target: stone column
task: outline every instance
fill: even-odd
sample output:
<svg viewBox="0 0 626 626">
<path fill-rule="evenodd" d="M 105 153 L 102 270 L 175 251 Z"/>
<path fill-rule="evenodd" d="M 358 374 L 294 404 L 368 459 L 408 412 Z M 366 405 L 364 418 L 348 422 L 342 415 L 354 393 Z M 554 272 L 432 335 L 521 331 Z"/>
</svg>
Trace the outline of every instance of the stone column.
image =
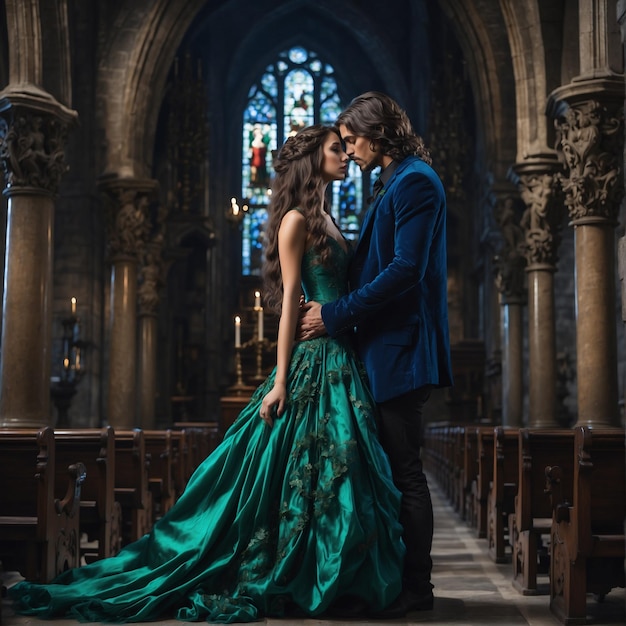
<svg viewBox="0 0 626 626">
<path fill-rule="evenodd" d="M 622 322 L 626 323 L 626 236 L 624 236 L 619 238 L 618 251 L 618 256 L 619 274 L 622 296 Z M 624 387 L 626 390 L 626 381 L 624 381 Z M 623 409 L 626 411 L 626 401 Z M 626 425 L 626 424 L 622 423 L 622 427 Z M 626 520 L 623 521 L 626 525 Z M 623 422 L 624 418 L 622 418 L 622 422 Z"/>
<path fill-rule="evenodd" d="M 618 254 L 619 270 L 619 274 L 621 282 L 621 302 L 622 320 L 626 324 L 626 236 L 622 236 L 619 240 Z M 622 47 L 622 54 L 626 57 L 626 48 L 624 44 L 626 43 L 626 0 L 618 0 L 617 5 L 617 17 L 620 28 Z M 621 400 L 623 400 L 622 426 L 626 425 L 626 397 Z M 622 172 L 626 166 L 626 154 L 622 162 Z M 626 395 L 626 381 L 624 381 L 624 394 Z M 626 66 L 626 58 L 622 58 L 625 66 Z M 625 521 L 625 531 L 626 529 L 626 519 Z M 626 565 L 626 555 L 625 557 L 625 567 Z"/>
<path fill-rule="evenodd" d="M 494 259 L 496 286 L 500 294 L 500 302 L 502 310 L 501 319 L 502 384 L 502 426 L 521 427 L 523 419 L 523 308 L 525 301 L 524 270 L 525 260 L 523 253 L 523 232 L 516 220 L 513 197 L 507 196 L 499 199 L 496 208 L 496 220 L 502 232 L 503 244 L 500 251 Z"/>
<path fill-rule="evenodd" d="M 624 79 L 615 77 L 608 77 L 577 81 L 556 90 L 550 95 L 549 110 L 554 118 L 557 131 L 557 146 L 562 152 L 567 167 L 562 183 L 571 226 L 575 228 L 575 253 L 576 275 L 578 416 L 577 425 L 604 426 L 619 426 L 617 371 L 617 356 L 615 278 L 615 228 L 623 190 L 620 174 L 623 161 L 623 131 Z"/>
<path fill-rule="evenodd" d="M 112 178 L 100 181 L 100 188 L 110 199 L 108 214 L 108 251 L 111 264 L 110 303 L 108 407 L 107 416 L 109 425 L 124 429 L 138 426 L 136 393 L 137 349 L 137 295 L 138 264 L 142 253 L 148 227 L 148 202 L 157 185 L 156 180 Z"/>
<path fill-rule="evenodd" d="M 556 270 L 557 252 L 560 242 L 560 230 L 564 217 L 563 205 L 558 176 L 562 168 L 555 155 L 538 155 L 513 166 L 511 174 L 515 179 L 526 208 L 520 224 L 524 231 L 528 296 L 529 392 L 528 427 L 558 427 L 556 393 L 557 385 L 556 338 L 554 290 L 554 274 Z"/>
<path fill-rule="evenodd" d="M 155 402 L 157 390 L 157 344 L 159 289 L 163 285 L 161 256 L 163 245 L 163 238 L 160 233 L 147 243 L 140 275 L 140 283 L 138 292 L 139 300 L 139 340 L 138 385 L 139 392 L 138 405 L 139 424 L 142 428 L 149 429 L 155 428 Z"/>
<path fill-rule="evenodd" d="M 36 427 L 51 424 L 50 407 L 51 325 L 54 201 L 61 178 L 66 170 L 64 148 L 68 132 L 77 120 L 77 114 L 59 103 L 52 96 L 32 85 L 13 85 L 0 92 L 0 159 L 4 167 L 6 182 L 4 193 L 8 197 L 2 334 L 0 364 L 0 426 Z"/>
</svg>

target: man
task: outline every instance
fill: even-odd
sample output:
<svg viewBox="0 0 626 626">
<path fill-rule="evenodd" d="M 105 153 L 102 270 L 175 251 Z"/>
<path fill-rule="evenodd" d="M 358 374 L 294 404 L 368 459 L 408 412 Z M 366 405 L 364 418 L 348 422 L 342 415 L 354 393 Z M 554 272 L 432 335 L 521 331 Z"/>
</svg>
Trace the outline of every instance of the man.
<svg viewBox="0 0 626 626">
<path fill-rule="evenodd" d="M 300 326 L 300 338 L 307 339 L 327 333 L 333 336 L 356 329 L 356 345 L 367 371 L 372 392 L 379 408 L 379 437 L 390 459 L 394 481 L 402 494 L 401 522 L 407 551 L 402 594 L 380 617 L 401 617 L 411 610 L 432 610 L 431 557 L 433 514 L 430 494 L 420 457 L 423 408 L 432 388 L 452 385 L 447 308 L 446 210 L 445 194 L 440 179 L 430 165 L 430 156 L 419 136 L 415 134 L 407 115 L 394 100 L 379 92 L 368 92 L 354 99 L 336 122 L 350 158 L 365 172 L 381 166 L 371 206 L 364 220 L 350 270 L 351 294 L 325 305 L 314 302 L 304 303 Z"/>
</svg>

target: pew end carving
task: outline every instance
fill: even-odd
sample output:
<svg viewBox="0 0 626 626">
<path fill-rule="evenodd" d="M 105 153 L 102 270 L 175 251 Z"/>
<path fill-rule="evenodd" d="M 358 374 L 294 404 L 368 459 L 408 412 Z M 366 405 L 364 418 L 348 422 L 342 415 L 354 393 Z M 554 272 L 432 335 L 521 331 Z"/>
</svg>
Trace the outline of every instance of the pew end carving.
<svg viewBox="0 0 626 626">
<path fill-rule="evenodd" d="M 554 479 L 556 489 L 567 494 L 567 498 L 571 500 L 571 478 L 573 467 L 574 432 L 570 429 L 521 428 L 519 432 L 519 473 L 517 493 L 515 497 L 515 511 L 510 517 L 510 533 L 513 550 L 513 585 L 521 594 L 530 595 L 538 594 L 537 575 L 542 574 L 547 575 L 549 571 L 549 550 L 552 515 L 551 501 L 548 493 L 551 468 L 558 467 L 558 481 L 555 473 Z M 565 468 L 565 482 L 563 478 L 561 468 Z"/>
<path fill-rule="evenodd" d="M 625 586 L 624 566 L 625 548 L 624 523 L 626 515 L 626 479 L 624 475 L 625 451 L 623 429 L 594 429 L 579 426 L 574 433 L 572 496 L 569 503 L 563 488 L 566 471 L 555 465 L 546 469 L 547 487 L 551 498 L 552 510 L 550 576 L 550 609 L 563 624 L 586 624 L 587 594 L 593 594 L 601 600 L 612 588 Z"/>
<path fill-rule="evenodd" d="M 512 553 L 509 549 L 512 545 L 512 538 L 510 534 L 509 516 L 514 513 L 515 501 L 518 478 L 518 446 L 519 430 L 515 428 L 507 428 L 499 426 L 494 428 L 493 439 L 494 437 L 493 467 L 491 484 L 489 489 L 487 537 L 489 554 L 492 560 L 497 563 L 507 563 L 512 557 Z"/>
<path fill-rule="evenodd" d="M 84 483 L 80 507 L 80 530 L 88 541 L 81 548 L 81 557 L 88 563 L 117 554 L 121 546 L 121 507 L 115 500 L 115 457 L 114 430 L 110 425 L 104 428 L 59 430 L 55 432 L 57 459 L 80 459 L 87 467 L 87 477 Z M 93 546 L 97 541 L 97 549 Z"/>
<path fill-rule="evenodd" d="M 122 547 L 142 537 L 152 528 L 152 495 L 149 488 L 148 474 L 149 470 L 149 459 L 146 454 L 144 434 L 141 429 L 115 430 L 115 498 L 120 504 L 122 511 Z"/>
<path fill-rule="evenodd" d="M 48 426 L 41 429 L 0 429 L 0 556 L 6 569 L 19 572 L 27 580 L 44 583 L 48 582 L 67 569 L 80 566 L 79 544 L 79 510 L 82 485 L 85 473 L 85 467 L 78 462 L 65 467 L 63 481 L 55 491 L 56 469 L 54 430 Z M 65 494 L 62 498 L 55 497 L 55 492 Z"/>
</svg>

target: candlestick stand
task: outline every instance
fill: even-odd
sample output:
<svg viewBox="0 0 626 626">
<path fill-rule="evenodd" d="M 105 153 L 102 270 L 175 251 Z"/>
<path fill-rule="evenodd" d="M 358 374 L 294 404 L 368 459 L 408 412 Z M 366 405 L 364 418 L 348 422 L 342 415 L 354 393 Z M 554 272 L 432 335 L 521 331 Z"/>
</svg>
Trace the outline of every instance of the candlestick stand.
<svg viewBox="0 0 626 626">
<path fill-rule="evenodd" d="M 228 391 L 237 395 L 241 395 L 248 394 L 253 387 L 245 384 L 243 380 L 243 374 L 241 358 L 242 350 L 250 346 L 252 342 L 250 341 L 235 347 L 235 366 L 236 382 L 228 388 Z"/>
<path fill-rule="evenodd" d="M 56 427 L 70 427 L 69 411 L 73 398 L 77 391 L 77 387 L 83 375 L 83 356 L 85 344 L 81 339 L 81 327 L 79 319 L 76 315 L 73 307 L 72 314 L 68 317 L 61 320 L 63 331 L 63 355 L 61 371 L 61 376 L 51 380 L 51 387 L 50 391 L 52 400 L 57 410 Z"/>
<path fill-rule="evenodd" d="M 258 339 L 254 340 L 256 351 L 256 370 L 255 375 L 251 378 L 256 384 L 260 384 L 265 378 L 262 369 L 262 365 L 263 353 L 264 347 L 267 341 L 266 339 L 260 340 Z"/>
</svg>

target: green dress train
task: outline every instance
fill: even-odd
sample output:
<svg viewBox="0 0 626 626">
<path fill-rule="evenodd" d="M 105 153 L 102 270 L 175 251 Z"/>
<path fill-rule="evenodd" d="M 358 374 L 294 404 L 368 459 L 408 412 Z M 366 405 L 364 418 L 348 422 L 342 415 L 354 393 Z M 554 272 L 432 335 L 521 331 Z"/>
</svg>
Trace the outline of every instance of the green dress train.
<svg viewBox="0 0 626 626">
<path fill-rule="evenodd" d="M 266 616 L 282 616 L 295 609 L 306 616 L 320 615 L 343 596 L 360 596 L 376 611 L 391 603 L 400 592 L 404 547 L 398 520 L 400 495 L 393 483 L 388 460 L 377 439 L 373 401 L 365 385 L 363 370 L 348 342 L 324 337 L 295 344 L 288 377 L 288 408 L 270 429 L 258 416 L 262 398 L 273 386 L 275 371 L 261 385 L 225 435 L 224 440 L 197 469 L 174 507 L 156 523 L 150 533 L 122 549 L 119 554 L 63 573 L 50 584 L 40 585 L 22 581 L 9 590 L 16 612 L 42 618 L 69 617 L 84 621 L 123 622 L 149 621 L 173 615 L 180 620 L 227 623 L 256 621 Z M 348 256 L 332 238 L 331 265 L 323 267 L 309 250 L 302 262 L 302 282 L 306 297 L 324 303 L 345 294 Z"/>
</svg>

